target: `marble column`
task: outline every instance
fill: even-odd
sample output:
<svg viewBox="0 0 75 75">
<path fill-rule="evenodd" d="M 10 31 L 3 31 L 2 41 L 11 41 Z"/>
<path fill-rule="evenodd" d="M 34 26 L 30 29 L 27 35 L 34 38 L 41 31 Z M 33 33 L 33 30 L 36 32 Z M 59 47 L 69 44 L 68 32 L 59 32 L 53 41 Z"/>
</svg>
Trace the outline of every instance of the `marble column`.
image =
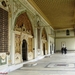
<svg viewBox="0 0 75 75">
<path fill-rule="evenodd" d="M 13 31 L 12 35 L 11 44 L 10 56 L 11 58 L 11 64 L 14 64 L 15 63 L 14 59 L 15 61 L 15 35 Z"/>
</svg>

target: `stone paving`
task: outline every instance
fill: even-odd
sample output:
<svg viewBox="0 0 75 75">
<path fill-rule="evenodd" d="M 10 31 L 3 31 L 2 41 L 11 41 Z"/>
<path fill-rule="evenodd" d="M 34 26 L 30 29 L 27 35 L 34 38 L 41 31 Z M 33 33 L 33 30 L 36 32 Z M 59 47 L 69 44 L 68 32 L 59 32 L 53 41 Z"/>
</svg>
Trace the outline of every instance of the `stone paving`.
<svg viewBox="0 0 75 75">
<path fill-rule="evenodd" d="M 49 56 L 44 58 L 44 59 L 31 63 L 26 64 L 25 63 L 23 67 L 19 69 L 9 73 L 8 75 L 75 75 L 75 52 L 71 53 L 73 52 L 69 52 L 66 54 L 56 53 L 52 55 L 49 57 Z"/>
</svg>

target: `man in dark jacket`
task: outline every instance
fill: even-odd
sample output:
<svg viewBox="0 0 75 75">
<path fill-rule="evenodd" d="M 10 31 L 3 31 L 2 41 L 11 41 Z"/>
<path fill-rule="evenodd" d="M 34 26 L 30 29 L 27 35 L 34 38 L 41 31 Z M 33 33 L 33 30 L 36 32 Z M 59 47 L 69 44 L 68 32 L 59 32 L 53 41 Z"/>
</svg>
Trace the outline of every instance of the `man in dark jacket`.
<svg viewBox="0 0 75 75">
<path fill-rule="evenodd" d="M 66 46 L 64 49 L 64 52 L 66 55 L 67 51 Z"/>
<path fill-rule="evenodd" d="M 62 55 L 64 52 L 64 47 L 62 47 L 61 49 Z"/>
</svg>

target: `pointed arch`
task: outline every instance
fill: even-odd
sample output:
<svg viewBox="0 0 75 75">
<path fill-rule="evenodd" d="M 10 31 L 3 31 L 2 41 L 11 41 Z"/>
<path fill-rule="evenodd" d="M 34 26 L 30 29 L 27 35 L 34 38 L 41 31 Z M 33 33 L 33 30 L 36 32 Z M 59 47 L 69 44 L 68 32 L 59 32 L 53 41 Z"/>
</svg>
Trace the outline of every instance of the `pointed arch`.
<svg viewBox="0 0 75 75">
<path fill-rule="evenodd" d="M 33 32 L 32 25 L 26 12 L 24 12 L 20 14 L 16 19 L 15 25 L 14 29 L 18 31 L 21 31 L 22 27 L 24 32 L 25 31 L 30 34 L 33 35 Z"/>
</svg>

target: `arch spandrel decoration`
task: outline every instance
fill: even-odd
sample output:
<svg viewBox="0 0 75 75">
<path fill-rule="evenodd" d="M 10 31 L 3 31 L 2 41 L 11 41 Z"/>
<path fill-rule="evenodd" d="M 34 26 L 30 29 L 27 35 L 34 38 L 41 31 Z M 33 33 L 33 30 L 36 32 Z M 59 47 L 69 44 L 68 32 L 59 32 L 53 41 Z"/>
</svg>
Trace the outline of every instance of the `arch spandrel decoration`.
<svg viewBox="0 0 75 75">
<path fill-rule="evenodd" d="M 16 31 L 22 32 L 21 31 L 27 34 L 33 35 L 33 31 L 31 23 L 28 17 L 26 12 L 24 12 L 24 13 L 18 16 L 16 20 L 15 26 L 14 30 L 15 28 L 15 32 Z"/>
</svg>

